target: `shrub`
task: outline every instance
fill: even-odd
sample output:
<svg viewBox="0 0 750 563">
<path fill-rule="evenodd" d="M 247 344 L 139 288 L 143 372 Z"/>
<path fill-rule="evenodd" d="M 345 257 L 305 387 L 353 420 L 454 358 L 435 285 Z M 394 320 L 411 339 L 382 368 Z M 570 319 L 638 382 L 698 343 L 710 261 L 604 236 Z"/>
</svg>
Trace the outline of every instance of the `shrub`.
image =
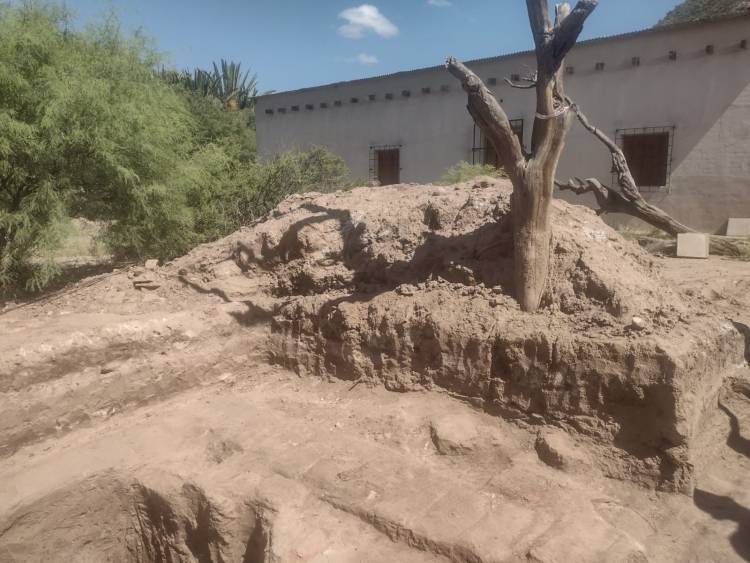
<svg viewBox="0 0 750 563">
<path fill-rule="evenodd" d="M 485 165 L 473 164 L 463 161 L 447 169 L 439 181 L 440 184 L 449 185 L 459 183 L 471 180 L 479 176 L 488 176 L 498 178 L 508 178 L 503 170 L 490 165 Z"/>
<path fill-rule="evenodd" d="M 0 291 L 21 283 L 36 290 L 48 283 L 58 270 L 54 260 L 55 249 L 61 243 L 69 217 L 82 217 L 102 225 L 101 238 L 117 258 L 174 258 L 201 242 L 213 240 L 267 213 L 290 193 L 311 190 L 327 191 L 348 187 L 348 171 L 342 160 L 321 147 L 284 154 L 261 166 L 256 159 L 255 132 L 246 125 L 252 121 L 252 103 L 230 108 L 226 100 L 206 96 L 153 71 L 159 60 L 148 41 L 140 35 L 125 37 L 111 18 L 83 33 L 69 31 L 66 11 L 53 5 L 33 2 L 16 7 L 0 4 L 0 228 Z"/>
<path fill-rule="evenodd" d="M 130 212 L 133 202 L 141 198 L 145 186 L 158 185 L 191 150 L 194 119 L 180 95 L 152 74 L 155 57 L 142 37 L 124 38 L 112 20 L 84 34 L 66 32 L 67 16 L 61 8 L 31 2 L 18 7 L 0 6 L 0 133 L 0 286 L 22 283 L 35 289 L 44 285 L 57 270 L 50 258 L 61 237 L 58 225 L 68 213 L 113 222 Z"/>
</svg>

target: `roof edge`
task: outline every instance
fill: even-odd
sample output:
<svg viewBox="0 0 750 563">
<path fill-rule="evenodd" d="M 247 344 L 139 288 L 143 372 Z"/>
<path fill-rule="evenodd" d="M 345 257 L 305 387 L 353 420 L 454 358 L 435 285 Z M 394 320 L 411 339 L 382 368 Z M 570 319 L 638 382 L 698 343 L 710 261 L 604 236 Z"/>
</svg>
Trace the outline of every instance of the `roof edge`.
<svg viewBox="0 0 750 563">
<path fill-rule="evenodd" d="M 735 20 L 750 19 L 750 13 L 724 15 L 698 21 L 682 22 L 663 25 L 658 24 L 653 27 L 614 35 L 598 37 L 580 41 L 575 46 L 581 46 L 601 43 L 639 36 L 651 35 L 684 29 L 726 22 Z M 350 85 L 387 78 L 403 76 L 443 68 L 442 64 L 430 66 L 356 79 L 330 83 L 261 95 L 255 99 L 260 100 L 269 99 L 279 96 L 302 93 L 339 86 Z M 468 67 L 473 64 L 504 60 L 524 55 L 534 54 L 534 50 L 524 50 L 493 56 L 463 61 Z"/>
</svg>

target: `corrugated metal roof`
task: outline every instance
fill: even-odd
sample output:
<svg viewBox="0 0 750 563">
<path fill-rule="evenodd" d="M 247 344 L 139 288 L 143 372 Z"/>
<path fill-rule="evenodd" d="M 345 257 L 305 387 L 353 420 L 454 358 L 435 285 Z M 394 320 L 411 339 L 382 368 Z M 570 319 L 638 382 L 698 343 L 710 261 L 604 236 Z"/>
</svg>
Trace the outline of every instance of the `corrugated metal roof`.
<svg viewBox="0 0 750 563">
<path fill-rule="evenodd" d="M 730 15 L 694 22 L 689 22 L 665 25 L 608 36 L 594 38 L 578 42 L 576 46 L 581 46 L 620 40 L 639 36 L 659 34 L 681 29 L 703 27 L 731 20 L 750 19 L 750 15 L 744 14 L 730 14 Z M 321 85 L 285 91 L 277 92 L 257 97 L 259 100 L 272 98 L 278 96 L 308 92 L 341 86 L 345 86 L 395 77 L 399 77 L 411 74 L 442 69 L 442 64 L 429 67 L 425 67 L 346 81 L 342 81 Z M 495 62 L 523 55 L 533 54 L 534 50 L 524 50 L 495 56 L 464 61 L 467 66 L 483 63 Z"/>
</svg>

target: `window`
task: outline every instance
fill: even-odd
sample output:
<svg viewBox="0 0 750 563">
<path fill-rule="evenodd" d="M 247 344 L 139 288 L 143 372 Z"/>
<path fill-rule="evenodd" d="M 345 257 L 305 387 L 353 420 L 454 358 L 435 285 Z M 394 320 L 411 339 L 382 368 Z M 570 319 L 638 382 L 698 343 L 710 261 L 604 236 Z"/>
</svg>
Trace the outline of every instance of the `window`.
<svg viewBox="0 0 750 563">
<path fill-rule="evenodd" d="M 474 141 L 472 151 L 472 164 L 491 165 L 500 169 L 500 160 L 496 151 L 486 139 L 482 131 L 475 124 L 474 129 Z M 511 127 L 523 148 L 524 122 L 523 118 L 515 120 L 510 120 Z"/>
<path fill-rule="evenodd" d="M 634 179 L 637 185 L 641 191 L 658 191 L 668 187 L 670 180 L 674 127 L 655 127 L 651 128 L 618 130 L 616 136 L 617 143 L 623 151 Z"/>
<path fill-rule="evenodd" d="M 374 146 L 370 147 L 370 173 L 371 179 L 377 180 L 381 186 L 396 184 L 400 183 L 400 145 L 391 145 L 387 146 Z"/>
</svg>

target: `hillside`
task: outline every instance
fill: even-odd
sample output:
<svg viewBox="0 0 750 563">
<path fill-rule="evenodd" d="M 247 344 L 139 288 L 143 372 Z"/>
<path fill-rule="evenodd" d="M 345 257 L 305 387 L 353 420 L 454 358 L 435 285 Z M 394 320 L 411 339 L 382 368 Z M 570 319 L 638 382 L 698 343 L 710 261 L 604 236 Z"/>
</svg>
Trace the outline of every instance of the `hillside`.
<svg viewBox="0 0 750 563">
<path fill-rule="evenodd" d="M 669 12 L 657 25 L 661 26 L 705 20 L 729 15 L 750 14 L 750 1 L 746 0 L 686 0 Z"/>
</svg>

